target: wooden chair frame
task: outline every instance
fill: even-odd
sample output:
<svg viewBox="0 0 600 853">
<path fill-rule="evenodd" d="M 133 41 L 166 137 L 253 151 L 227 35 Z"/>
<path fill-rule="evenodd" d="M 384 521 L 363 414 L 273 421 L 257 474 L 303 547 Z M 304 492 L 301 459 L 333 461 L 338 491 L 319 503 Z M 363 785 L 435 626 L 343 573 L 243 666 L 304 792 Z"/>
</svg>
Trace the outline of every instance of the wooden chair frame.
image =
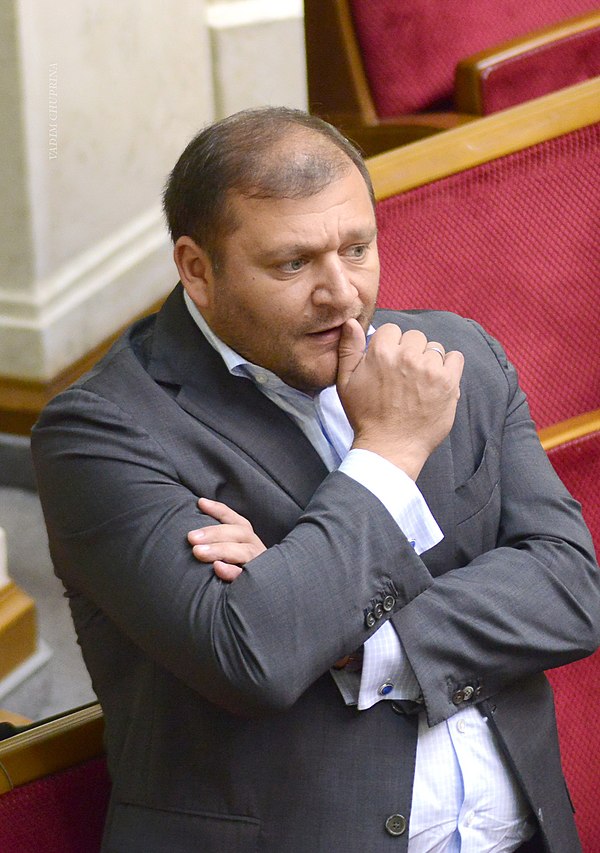
<svg viewBox="0 0 600 853">
<path fill-rule="evenodd" d="M 434 181 L 562 135 L 600 120 L 600 77 L 590 80 L 478 120 L 438 135 L 369 158 L 367 163 L 378 201 L 408 190 Z"/>
<path fill-rule="evenodd" d="M 33 724 L 17 734 L 0 742 L 0 795 L 30 782 L 61 771 L 103 754 L 104 750 L 103 741 L 104 722 L 102 712 L 97 702 L 43 722 Z"/>
<path fill-rule="evenodd" d="M 483 112 L 482 101 L 482 84 L 486 77 L 492 73 L 501 65 L 522 56 L 540 51 L 556 43 L 596 29 L 600 27 L 600 9 L 568 19 L 559 23 L 508 41 L 491 49 L 476 53 L 458 63 L 455 74 L 454 98 L 455 106 L 458 112 L 481 116 Z"/>
<path fill-rule="evenodd" d="M 348 0 L 305 0 L 304 27 L 305 31 L 309 111 L 324 118 L 339 128 L 369 156 L 411 142 L 471 120 L 472 116 L 461 116 L 456 113 L 428 113 L 404 115 L 382 119 L 377 115 L 356 35 Z"/>
<path fill-rule="evenodd" d="M 592 433 L 600 431 L 600 409 L 596 409 L 539 430 L 538 433 L 542 446 L 547 452 L 559 446 L 584 437 Z"/>
</svg>

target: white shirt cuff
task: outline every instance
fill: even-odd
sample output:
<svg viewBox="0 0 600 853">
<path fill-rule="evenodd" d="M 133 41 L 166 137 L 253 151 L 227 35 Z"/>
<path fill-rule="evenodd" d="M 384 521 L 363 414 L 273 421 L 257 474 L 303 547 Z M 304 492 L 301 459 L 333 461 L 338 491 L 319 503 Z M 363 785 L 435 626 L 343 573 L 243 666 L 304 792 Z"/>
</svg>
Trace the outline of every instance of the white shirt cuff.
<svg viewBox="0 0 600 853">
<path fill-rule="evenodd" d="M 360 449 L 351 449 L 337 469 L 361 484 L 377 497 L 392 516 L 418 554 L 424 553 L 443 539 L 443 534 L 415 482 L 403 471 L 395 465 L 372 451 Z"/>
</svg>

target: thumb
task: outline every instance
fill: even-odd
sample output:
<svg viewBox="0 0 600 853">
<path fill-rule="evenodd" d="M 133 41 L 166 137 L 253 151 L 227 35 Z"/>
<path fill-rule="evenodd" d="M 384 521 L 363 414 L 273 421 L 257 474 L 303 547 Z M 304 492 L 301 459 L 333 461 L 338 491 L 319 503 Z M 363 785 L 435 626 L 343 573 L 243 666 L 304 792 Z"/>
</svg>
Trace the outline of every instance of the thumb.
<svg viewBox="0 0 600 853">
<path fill-rule="evenodd" d="M 344 323 L 338 347 L 338 359 L 337 384 L 338 390 L 344 389 L 352 374 L 361 361 L 363 357 L 366 346 L 366 339 L 364 331 L 359 322 L 355 319 L 350 319 Z"/>
</svg>

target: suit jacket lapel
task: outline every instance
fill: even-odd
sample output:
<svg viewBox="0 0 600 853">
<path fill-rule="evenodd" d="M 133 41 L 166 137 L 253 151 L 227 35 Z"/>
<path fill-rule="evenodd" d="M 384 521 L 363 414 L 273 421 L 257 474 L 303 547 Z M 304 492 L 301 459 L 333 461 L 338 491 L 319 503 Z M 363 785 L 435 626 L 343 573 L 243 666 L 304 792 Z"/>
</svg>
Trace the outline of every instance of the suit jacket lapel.
<svg viewBox="0 0 600 853">
<path fill-rule="evenodd" d="M 327 474 L 326 467 L 304 434 L 288 416 L 258 390 L 249 379 L 231 376 L 221 357 L 208 343 L 186 309 L 181 285 L 177 286 L 157 316 L 148 369 L 157 382 L 172 387 L 177 402 L 182 408 L 249 457 L 303 508 Z"/>
</svg>

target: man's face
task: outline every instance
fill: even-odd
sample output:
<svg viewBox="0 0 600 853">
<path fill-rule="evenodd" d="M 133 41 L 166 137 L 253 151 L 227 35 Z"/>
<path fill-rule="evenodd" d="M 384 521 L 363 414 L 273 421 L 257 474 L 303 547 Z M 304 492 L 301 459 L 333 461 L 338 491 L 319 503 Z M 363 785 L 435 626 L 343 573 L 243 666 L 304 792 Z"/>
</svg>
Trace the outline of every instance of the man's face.
<svg viewBox="0 0 600 853">
<path fill-rule="evenodd" d="M 341 327 L 348 318 L 357 318 L 366 331 L 374 312 L 379 280 L 375 217 L 367 187 L 358 169 L 353 165 L 349 171 L 315 195 L 299 199 L 253 199 L 236 195 L 231 198 L 232 212 L 240 226 L 222 241 L 218 271 L 210 267 L 204 298 L 198 306 L 211 328 L 227 344 L 250 361 L 272 371 L 291 386 L 311 394 L 335 383 Z"/>
</svg>

